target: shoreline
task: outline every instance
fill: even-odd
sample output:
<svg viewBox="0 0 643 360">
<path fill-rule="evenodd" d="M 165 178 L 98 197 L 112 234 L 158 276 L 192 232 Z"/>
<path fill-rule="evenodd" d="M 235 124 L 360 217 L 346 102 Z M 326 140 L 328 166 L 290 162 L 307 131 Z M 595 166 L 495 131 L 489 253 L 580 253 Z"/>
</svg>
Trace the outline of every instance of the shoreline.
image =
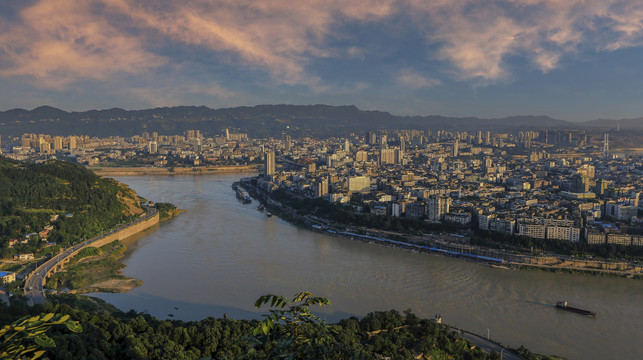
<svg viewBox="0 0 643 360">
<path fill-rule="evenodd" d="M 64 265 L 70 262 L 73 257 L 86 247 L 95 247 L 99 248 L 117 241 L 124 240 L 133 236 L 144 233 L 155 225 L 159 224 L 159 213 L 155 208 L 146 215 L 116 229 L 114 229 L 67 249 L 41 265 L 29 274 L 25 279 L 26 296 L 30 304 L 46 303 L 46 296 L 44 292 L 44 286 L 49 278 L 59 271 L 64 269 Z"/>
<path fill-rule="evenodd" d="M 121 260 L 132 251 L 128 246 L 138 241 L 147 235 L 150 231 L 154 231 L 158 229 L 160 224 L 173 218 L 184 212 L 187 212 L 187 210 L 177 208 L 166 217 L 159 216 L 159 222 L 130 236 L 121 240 L 121 243 L 125 249 L 124 251 L 115 261 L 121 265 L 121 269 L 116 275 L 108 277 L 97 282 L 91 283 L 79 289 L 74 290 L 67 292 L 74 294 L 90 294 L 95 292 L 114 293 L 126 293 L 134 288 L 142 286 L 143 282 L 142 280 L 122 275 L 122 270 L 127 266 Z"/>
<path fill-rule="evenodd" d="M 180 175 L 182 176 L 197 175 L 223 174 L 234 173 L 257 172 L 261 165 L 228 165 L 224 166 L 192 167 L 159 168 L 157 167 L 100 167 L 88 166 L 87 168 L 99 176 L 157 176 Z"/>
<path fill-rule="evenodd" d="M 159 218 L 159 222 L 147 228 L 141 230 L 121 240 L 116 240 L 102 246 L 106 246 L 112 244 L 116 241 L 120 242 L 124 249 L 117 258 L 112 259 L 122 267 L 117 274 L 103 278 L 76 289 L 65 291 L 65 293 L 83 295 L 97 292 L 112 293 L 126 293 L 136 287 L 142 286 L 143 282 L 142 280 L 122 275 L 122 270 L 127 266 L 120 261 L 132 251 L 128 246 L 135 243 L 144 237 L 150 232 L 158 229 L 160 223 L 167 221 L 177 216 L 182 213 L 188 210 L 177 209 L 166 216 L 168 217 Z M 91 260 L 96 261 L 104 260 L 113 255 L 109 253 L 103 255 L 98 258 Z M 91 268 L 86 271 L 92 271 Z"/>
<path fill-rule="evenodd" d="M 596 264 L 607 266 L 611 265 L 618 266 L 624 261 L 612 261 L 605 259 L 594 261 L 568 259 L 562 261 L 563 265 L 548 263 L 542 263 L 543 259 L 555 259 L 555 256 L 543 257 L 534 257 L 527 254 L 511 254 L 512 257 L 519 258 L 524 261 L 501 259 L 495 259 L 503 262 L 490 261 L 479 256 L 474 256 L 470 253 L 453 251 L 433 243 L 431 247 L 437 247 L 436 251 L 429 250 L 424 246 L 411 242 L 409 238 L 402 234 L 404 241 L 383 238 L 378 241 L 373 236 L 358 234 L 350 234 L 334 229 L 332 233 L 324 231 L 326 235 L 341 237 L 357 241 L 374 243 L 381 246 L 396 247 L 410 251 L 429 253 L 488 264 L 491 266 L 495 262 L 497 267 L 520 270 L 558 272 L 565 273 L 578 273 L 599 276 L 607 276 L 643 280 L 643 274 L 640 264 L 633 269 L 620 269 L 598 268 Z M 256 198 L 266 206 L 270 206 L 273 213 L 282 219 L 296 226 L 301 226 L 315 233 L 315 230 L 298 223 L 296 219 L 283 216 L 282 212 L 284 205 L 273 200 L 268 195 L 269 202 L 264 199 L 265 194 L 260 195 L 256 187 L 250 185 Z M 592 264 L 588 267 L 575 266 L 576 262 L 581 263 Z M 366 229 L 371 233 L 378 233 L 379 229 Z M 491 251 L 495 249 L 477 246 L 479 249 Z M 453 245 L 461 245 L 454 243 Z"/>
</svg>

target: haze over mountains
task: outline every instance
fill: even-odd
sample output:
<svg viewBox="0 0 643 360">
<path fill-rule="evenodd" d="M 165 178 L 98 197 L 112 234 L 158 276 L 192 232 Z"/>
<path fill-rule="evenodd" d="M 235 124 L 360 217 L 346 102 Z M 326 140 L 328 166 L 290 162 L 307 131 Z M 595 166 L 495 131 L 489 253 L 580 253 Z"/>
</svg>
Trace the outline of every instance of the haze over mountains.
<svg viewBox="0 0 643 360">
<path fill-rule="evenodd" d="M 643 129 L 643 118 L 616 120 L 601 119 L 578 123 L 555 119 L 545 116 L 515 116 L 492 119 L 469 117 L 462 118 L 439 116 L 397 116 L 386 112 L 361 110 L 354 106 L 307 105 L 259 105 L 257 106 L 214 109 L 203 106 L 186 106 L 168 107 L 140 110 L 126 110 L 117 108 L 79 112 L 69 112 L 48 106 L 42 106 L 32 110 L 14 109 L 0 112 L 0 133 L 4 136 L 19 136 L 24 133 L 45 133 L 53 135 L 129 136 L 148 131 L 156 131 L 160 134 L 178 134 L 189 129 L 199 130 L 208 135 L 220 134 L 225 128 L 238 129 L 254 137 L 280 136 L 284 131 L 294 136 L 342 136 L 349 133 L 383 129 L 418 129 L 470 131 L 510 131 L 539 130 L 545 128 L 615 128 L 619 125 L 621 129 L 631 128 Z"/>
</svg>

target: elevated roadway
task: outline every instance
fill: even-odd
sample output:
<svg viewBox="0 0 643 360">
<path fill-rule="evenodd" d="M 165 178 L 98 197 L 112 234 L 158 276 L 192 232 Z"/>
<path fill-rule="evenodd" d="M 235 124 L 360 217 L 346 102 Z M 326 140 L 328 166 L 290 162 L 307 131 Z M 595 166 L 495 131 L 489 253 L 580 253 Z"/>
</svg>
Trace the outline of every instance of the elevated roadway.
<svg viewBox="0 0 643 360">
<path fill-rule="evenodd" d="M 44 286 L 48 277 L 62 269 L 64 265 L 70 261 L 72 257 L 84 248 L 128 228 L 151 218 L 157 214 L 157 209 L 153 208 L 148 208 L 147 214 L 108 232 L 95 237 L 73 246 L 64 250 L 38 267 L 27 276 L 25 280 L 25 295 L 30 305 L 41 304 L 47 300 L 44 292 Z"/>
</svg>

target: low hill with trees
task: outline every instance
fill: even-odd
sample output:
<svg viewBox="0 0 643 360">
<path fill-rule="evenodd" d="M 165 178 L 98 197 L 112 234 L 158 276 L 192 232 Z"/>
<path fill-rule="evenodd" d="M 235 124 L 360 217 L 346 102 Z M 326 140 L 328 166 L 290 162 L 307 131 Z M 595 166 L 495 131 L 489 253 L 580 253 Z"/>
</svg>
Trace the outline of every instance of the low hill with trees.
<svg viewBox="0 0 643 360">
<path fill-rule="evenodd" d="M 134 191 L 112 179 L 102 178 L 81 166 L 70 162 L 50 161 L 41 164 L 17 162 L 0 156 L 0 258 L 6 258 L 18 253 L 35 253 L 56 243 L 56 247 L 67 247 L 104 232 L 122 223 L 141 215 L 144 211 L 140 205 L 140 200 Z"/>
</svg>

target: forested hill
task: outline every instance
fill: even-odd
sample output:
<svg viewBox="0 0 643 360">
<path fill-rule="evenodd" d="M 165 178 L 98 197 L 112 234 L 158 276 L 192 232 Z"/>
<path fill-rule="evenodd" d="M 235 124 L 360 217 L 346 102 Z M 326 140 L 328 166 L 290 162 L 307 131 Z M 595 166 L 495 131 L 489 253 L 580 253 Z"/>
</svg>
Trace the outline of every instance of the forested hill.
<svg viewBox="0 0 643 360">
<path fill-rule="evenodd" d="M 135 192 L 127 187 L 111 179 L 102 178 L 81 166 L 68 162 L 54 161 L 38 164 L 17 162 L 0 156 L 0 257 L 5 258 L 14 253 L 25 252 L 34 252 L 53 242 L 66 246 L 88 239 L 142 213 L 138 198 Z M 9 243 L 11 239 L 19 241 L 10 248 Z"/>
<path fill-rule="evenodd" d="M 450 331 L 449 327 L 427 319 L 421 319 L 409 311 L 402 313 L 394 310 L 371 313 L 361 319 L 351 317 L 330 325 L 306 318 L 289 324 L 279 324 L 269 329 L 269 336 L 252 332 L 259 326 L 257 321 L 237 320 L 208 317 L 199 321 L 159 320 L 147 314 L 130 311 L 124 314 L 99 300 L 69 295 L 60 295 L 51 298 L 56 305 L 50 303 L 32 308 L 16 305 L 6 309 L 0 301 L 0 326 L 11 323 L 22 316 L 33 316 L 43 312 L 48 312 L 68 315 L 82 327 L 82 332 L 72 333 L 63 326 L 58 326 L 47 333 L 57 345 L 46 349 L 46 357 L 53 360 L 62 359 L 218 359 L 222 360 L 241 359 L 347 359 L 460 359 L 479 360 L 500 359 L 500 353 L 488 354 L 464 339 L 455 331 Z M 521 347 L 518 352 L 521 358 L 529 360 L 554 359 L 536 355 Z"/>
<path fill-rule="evenodd" d="M 0 133 L 4 136 L 19 136 L 25 133 L 44 133 L 52 135 L 127 136 L 155 131 L 162 135 L 180 134 L 189 129 L 199 130 L 209 136 L 220 134 L 226 128 L 239 129 L 253 137 L 275 137 L 286 131 L 292 136 L 344 136 L 350 133 L 392 128 L 470 131 L 485 130 L 534 130 L 557 127 L 577 127 L 577 124 L 542 116 L 516 116 L 496 119 L 462 118 L 439 116 L 397 116 L 383 111 L 365 111 L 352 106 L 305 105 L 258 105 L 260 106 L 213 109 L 203 106 L 189 106 L 167 107 L 142 110 L 126 110 L 118 108 L 80 112 L 68 112 L 48 106 L 39 107 L 32 110 L 16 109 L 0 112 Z"/>
</svg>

